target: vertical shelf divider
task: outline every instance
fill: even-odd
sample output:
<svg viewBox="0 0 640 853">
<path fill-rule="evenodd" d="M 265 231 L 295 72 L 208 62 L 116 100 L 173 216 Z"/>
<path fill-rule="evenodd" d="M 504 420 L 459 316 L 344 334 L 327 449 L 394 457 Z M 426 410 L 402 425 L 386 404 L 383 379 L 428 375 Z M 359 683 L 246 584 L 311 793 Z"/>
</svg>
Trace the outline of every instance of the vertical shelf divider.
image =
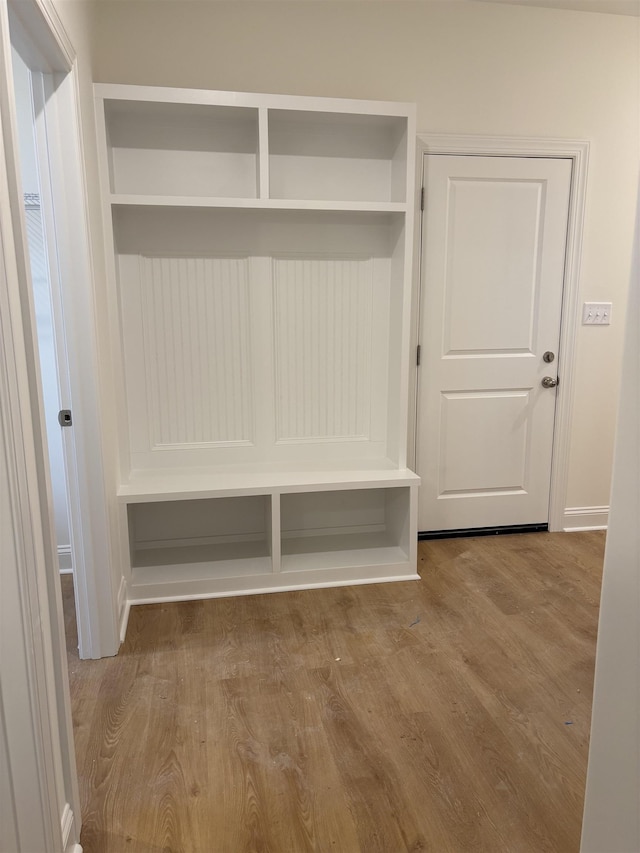
<svg viewBox="0 0 640 853">
<path fill-rule="evenodd" d="M 259 107 L 259 125 L 258 136 L 259 152 L 258 167 L 259 177 L 258 198 L 267 200 L 270 196 L 269 165 L 269 140 L 268 117 L 268 108 L 264 107 Z"/>
<path fill-rule="evenodd" d="M 280 496 L 280 492 L 274 492 L 271 496 L 271 541 L 272 569 L 275 574 L 281 572 L 282 564 L 281 531 L 281 519 Z"/>
</svg>

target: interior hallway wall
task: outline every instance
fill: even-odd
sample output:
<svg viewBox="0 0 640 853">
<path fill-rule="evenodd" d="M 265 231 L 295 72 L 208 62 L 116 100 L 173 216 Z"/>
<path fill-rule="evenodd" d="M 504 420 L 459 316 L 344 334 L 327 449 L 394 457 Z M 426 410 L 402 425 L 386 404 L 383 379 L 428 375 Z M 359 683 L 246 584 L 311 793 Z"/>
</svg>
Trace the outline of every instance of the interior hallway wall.
<svg viewBox="0 0 640 853">
<path fill-rule="evenodd" d="M 600 610 L 590 745 L 581 849 L 583 853 L 599 853 L 604 850 L 632 853 L 640 849 L 640 650 L 640 460 L 640 263 L 640 197 L 639 193 L 638 218 L 624 357 L 622 390 L 617 431 L 611 506 L 611 518 L 607 538 Z"/>
<path fill-rule="evenodd" d="M 589 510 L 608 506 L 634 212 L 639 140 L 638 39 L 640 20 L 632 17 L 450 0 L 423 2 L 313 2 L 197 2 L 193 0 L 102 0 L 94 5 L 94 76 L 97 81 L 342 97 L 415 101 L 418 105 L 418 128 L 420 132 L 587 139 L 591 143 L 580 301 L 613 301 L 613 321 L 610 327 L 578 327 L 575 394 L 567 507 Z"/>
</svg>

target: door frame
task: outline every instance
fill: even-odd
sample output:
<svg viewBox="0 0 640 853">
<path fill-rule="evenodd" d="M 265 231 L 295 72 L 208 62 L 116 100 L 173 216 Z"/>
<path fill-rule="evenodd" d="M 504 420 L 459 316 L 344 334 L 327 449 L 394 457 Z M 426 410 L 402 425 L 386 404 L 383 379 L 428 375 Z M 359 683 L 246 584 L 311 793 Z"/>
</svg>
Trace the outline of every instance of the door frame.
<svg viewBox="0 0 640 853">
<path fill-rule="evenodd" d="M 549 503 L 549 531 L 563 530 L 568 487 L 570 434 L 575 388 L 575 354 L 579 312 L 580 274 L 589 152 L 589 142 L 584 140 L 564 139 L 549 139 L 534 137 L 504 137 L 419 133 L 417 137 L 417 178 L 416 201 L 420 215 L 416 216 L 414 270 L 413 315 L 414 319 L 412 335 L 415 353 L 420 338 L 422 326 L 422 249 L 423 215 L 421 209 L 421 191 L 424 184 L 424 156 L 428 154 L 481 156 L 571 159 L 572 163 L 561 321 L 559 356 L 558 361 L 561 379 L 557 390 Z M 418 371 L 416 359 L 412 366 L 412 394 L 409 445 L 412 449 L 414 465 L 417 457 L 418 409 Z"/>
<path fill-rule="evenodd" d="M 3 509 L 0 515 L 0 537 L 7 550 L 0 567 L 4 595 L 3 680 L 0 686 L 0 731 L 3 739 L 3 795 L 7 797 L 9 813 L 12 817 L 12 844 L 19 850 L 80 852 L 80 804 L 75 759 L 60 590 L 51 510 L 42 408 L 34 333 L 32 302 L 17 149 L 15 102 L 11 58 L 13 43 L 9 20 L 11 9 L 5 1 L 0 4 L 0 64 L 5 72 L 0 77 L 0 300 L 2 307 L 0 314 L 0 449 L 8 475 L 0 487 Z M 66 51 L 54 31 L 46 26 L 47 17 L 36 0 L 21 3 L 21 11 L 38 21 L 37 28 L 25 30 L 34 37 L 31 43 L 44 61 L 64 62 Z"/>
<path fill-rule="evenodd" d="M 80 658 L 97 658 L 118 653 L 120 634 L 117 618 L 117 598 L 119 591 L 114 589 L 101 434 L 100 402 L 97 388 L 98 354 L 87 196 L 84 171 L 85 161 L 79 111 L 80 98 L 76 55 L 52 4 L 47 0 L 7 0 L 12 41 L 32 74 L 33 101 L 41 111 L 36 120 L 36 143 L 39 165 L 48 167 L 41 172 L 43 201 L 53 214 L 45 223 L 48 241 L 54 240 L 59 275 L 51 277 L 61 282 L 58 295 L 64 322 L 58 312 L 55 316 L 56 349 L 60 351 L 60 337 L 66 352 L 66 389 L 69 397 L 61 400 L 62 407 L 73 409 L 74 427 L 63 432 L 79 650 Z M 39 368 L 36 362 L 31 368 L 32 394 L 37 415 L 36 432 L 46 454 L 46 433 L 39 391 Z M 32 352 L 38 354 L 31 294 L 25 295 L 25 332 Z M 14 211 L 16 241 L 26 246 L 23 213 Z M 21 270 L 24 284 L 30 280 L 29 269 Z M 42 485 L 50 495 L 49 471 Z M 52 217 L 55 221 L 55 234 L 50 234 Z"/>
</svg>

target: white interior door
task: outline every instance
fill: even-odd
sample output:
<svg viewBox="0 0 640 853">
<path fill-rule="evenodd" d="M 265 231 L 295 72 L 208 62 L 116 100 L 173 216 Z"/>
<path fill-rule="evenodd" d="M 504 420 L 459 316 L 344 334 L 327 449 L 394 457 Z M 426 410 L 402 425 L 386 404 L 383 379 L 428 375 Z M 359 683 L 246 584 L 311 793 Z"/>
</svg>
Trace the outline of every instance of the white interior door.
<svg viewBox="0 0 640 853">
<path fill-rule="evenodd" d="M 419 531 L 436 531 L 547 523 L 557 387 L 544 387 L 543 379 L 558 379 L 558 357 L 572 160 L 546 158 L 424 155 L 425 208 L 422 227 L 421 365 L 419 370 L 417 468 L 422 480 L 419 509 Z M 554 355 L 551 362 L 545 361 L 545 352 Z"/>
</svg>

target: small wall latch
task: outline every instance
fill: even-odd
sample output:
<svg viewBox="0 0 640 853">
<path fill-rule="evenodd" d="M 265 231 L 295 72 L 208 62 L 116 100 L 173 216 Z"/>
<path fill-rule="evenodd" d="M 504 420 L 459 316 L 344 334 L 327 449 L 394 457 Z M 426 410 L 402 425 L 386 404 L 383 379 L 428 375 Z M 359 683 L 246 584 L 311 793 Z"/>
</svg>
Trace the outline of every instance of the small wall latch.
<svg viewBox="0 0 640 853">
<path fill-rule="evenodd" d="M 58 417 L 58 421 L 61 427 L 68 427 L 72 425 L 72 415 L 71 410 L 67 409 L 59 410 Z"/>
</svg>

